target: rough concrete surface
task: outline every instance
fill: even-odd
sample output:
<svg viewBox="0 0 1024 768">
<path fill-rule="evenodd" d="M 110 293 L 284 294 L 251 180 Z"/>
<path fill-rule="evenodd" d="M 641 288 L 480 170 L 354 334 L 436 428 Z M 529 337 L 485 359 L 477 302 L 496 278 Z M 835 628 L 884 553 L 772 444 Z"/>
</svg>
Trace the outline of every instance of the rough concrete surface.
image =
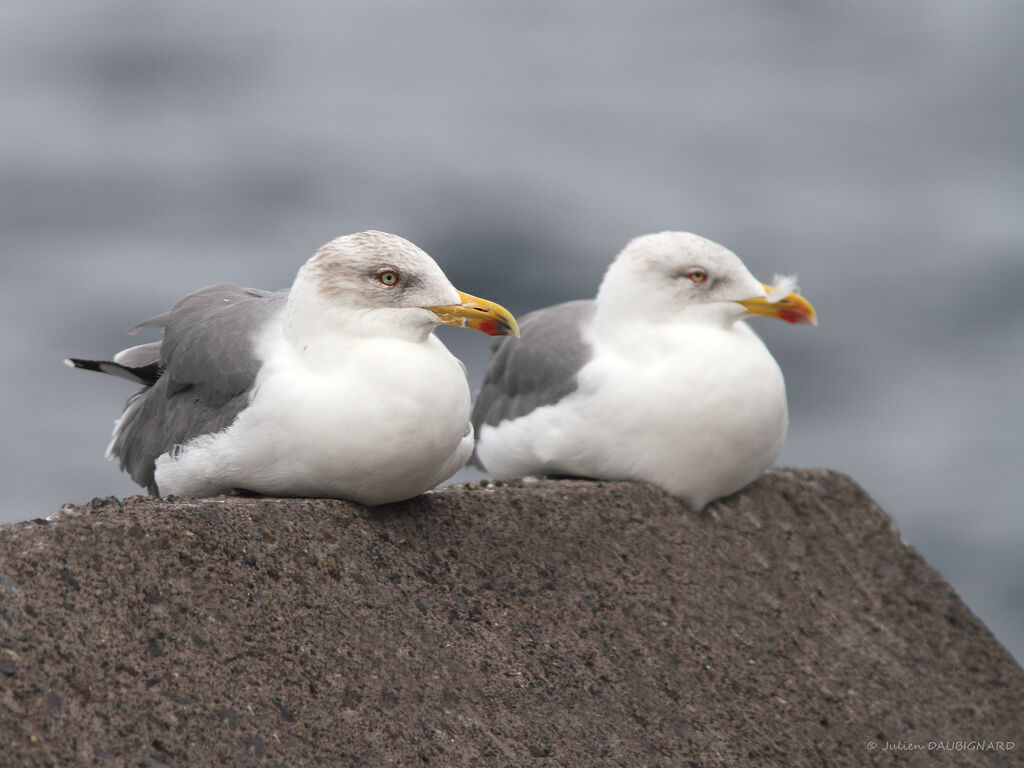
<svg viewBox="0 0 1024 768">
<path fill-rule="evenodd" d="M 55 518 L 0 528 L 0 764 L 139 766 L 473 766 L 1020 765 L 1024 756 L 1024 672 L 935 572 L 900 537 L 888 517 L 849 478 L 827 471 L 775 470 L 744 491 L 697 513 L 643 484 L 557 480 L 457 486 L 379 509 L 330 500 L 109 498 L 62 510 Z"/>
</svg>

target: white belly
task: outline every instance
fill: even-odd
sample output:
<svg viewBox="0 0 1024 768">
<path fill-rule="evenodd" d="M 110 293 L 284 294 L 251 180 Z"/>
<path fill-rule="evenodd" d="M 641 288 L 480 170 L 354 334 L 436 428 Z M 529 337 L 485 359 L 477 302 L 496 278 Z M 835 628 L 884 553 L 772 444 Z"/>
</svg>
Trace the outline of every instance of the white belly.
<svg viewBox="0 0 1024 768">
<path fill-rule="evenodd" d="M 389 338 L 348 346 L 337 365 L 309 367 L 292 351 L 276 345 L 259 376 L 251 403 L 226 431 L 193 439 L 174 457 L 166 453 L 157 460 L 156 480 L 162 495 L 208 496 L 238 488 L 270 495 L 344 498 L 372 505 L 408 498 L 430 488 L 458 471 L 472 451 L 472 430 L 467 431 L 471 399 L 463 368 L 433 335 L 424 343 L 411 343 Z"/>
<path fill-rule="evenodd" d="M 675 341 L 670 354 L 641 350 L 634 357 L 599 348 L 593 360 L 579 372 L 579 389 L 554 405 L 542 407 L 522 418 L 482 427 L 477 452 L 487 469 L 500 479 L 529 474 L 564 474 L 606 479 L 633 479 L 651 482 L 699 509 L 709 501 L 735 491 L 755 479 L 776 460 L 784 441 L 787 425 L 785 387 L 780 369 L 761 341 L 742 325 L 730 331 L 708 330 L 683 342 Z"/>
</svg>

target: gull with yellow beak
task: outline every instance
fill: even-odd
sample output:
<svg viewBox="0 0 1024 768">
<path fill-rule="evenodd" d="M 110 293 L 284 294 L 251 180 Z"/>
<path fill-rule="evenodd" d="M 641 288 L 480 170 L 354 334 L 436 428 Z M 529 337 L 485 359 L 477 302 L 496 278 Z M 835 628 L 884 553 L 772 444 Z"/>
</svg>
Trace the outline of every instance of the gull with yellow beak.
<svg viewBox="0 0 1024 768">
<path fill-rule="evenodd" d="M 795 279 L 783 278 L 775 288 L 756 281 L 738 257 L 720 245 L 690 233 L 666 232 L 634 238 L 608 268 L 595 300 L 569 302 L 533 312 L 522 319 L 520 342 L 495 341 L 490 364 L 471 416 L 478 435 L 476 462 L 499 480 L 528 474 L 638 480 L 653 483 L 697 509 L 750 483 L 774 462 L 783 446 L 788 420 L 783 373 L 764 344 L 742 319 L 748 315 L 764 315 L 795 323 L 817 324 L 815 310 L 795 289 Z"/>
<path fill-rule="evenodd" d="M 182 298 L 170 311 L 137 325 L 163 328 L 163 340 L 126 349 L 109 361 L 68 359 L 69 365 L 116 375 L 144 385 L 128 402 L 116 426 L 107 454 L 152 494 L 204 497 L 238 490 L 267 495 L 341 498 L 372 505 L 410 498 L 438 484 L 460 469 L 473 452 L 474 435 L 469 419 L 471 400 L 464 368 L 432 331 L 440 323 L 479 330 L 490 335 L 519 335 L 515 319 L 500 305 L 456 291 L 435 262 L 414 244 L 395 235 L 372 231 L 332 239 L 304 264 L 289 291 L 269 292 L 220 283 Z"/>
</svg>

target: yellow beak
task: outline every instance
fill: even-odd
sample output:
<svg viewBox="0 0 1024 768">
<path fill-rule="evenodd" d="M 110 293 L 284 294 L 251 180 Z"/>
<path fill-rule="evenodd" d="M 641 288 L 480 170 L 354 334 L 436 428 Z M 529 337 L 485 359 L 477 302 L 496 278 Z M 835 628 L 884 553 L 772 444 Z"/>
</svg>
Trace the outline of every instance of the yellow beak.
<svg viewBox="0 0 1024 768">
<path fill-rule="evenodd" d="M 761 297 L 744 300 L 736 302 L 747 308 L 747 314 L 774 317 L 795 324 L 808 324 L 817 325 L 817 317 L 815 309 L 808 300 L 796 293 L 792 293 L 774 302 Z M 762 284 L 766 291 L 770 293 L 773 289 L 771 285 Z"/>
<path fill-rule="evenodd" d="M 477 330 L 492 336 L 501 335 L 508 335 L 519 337 L 520 333 L 516 320 L 508 310 L 496 303 L 458 291 L 461 304 L 425 307 L 438 316 L 440 323 Z"/>
</svg>

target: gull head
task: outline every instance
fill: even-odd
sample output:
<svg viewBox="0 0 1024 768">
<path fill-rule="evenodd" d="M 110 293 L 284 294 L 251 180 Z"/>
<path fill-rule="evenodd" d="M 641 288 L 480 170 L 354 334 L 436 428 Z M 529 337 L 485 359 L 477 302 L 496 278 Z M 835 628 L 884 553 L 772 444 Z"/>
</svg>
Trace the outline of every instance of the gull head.
<svg viewBox="0 0 1024 768">
<path fill-rule="evenodd" d="M 454 287 L 434 260 L 416 245 L 399 236 L 379 231 L 367 231 L 336 238 L 322 246 L 300 270 L 289 296 L 289 325 L 343 334 L 400 336 L 424 340 L 437 324 L 447 324 L 479 330 L 490 335 L 518 335 L 518 328 L 512 315 L 497 303 L 465 294 Z"/>
<path fill-rule="evenodd" d="M 607 270 L 597 297 L 599 310 L 620 317 L 655 323 L 689 321 L 729 326 L 745 315 L 756 314 L 776 317 L 792 323 L 817 323 L 816 315 L 810 303 L 796 292 L 795 278 L 783 278 L 778 289 L 757 280 L 735 254 L 717 243 L 691 233 L 669 231 L 637 237 L 630 241 Z"/>
</svg>

